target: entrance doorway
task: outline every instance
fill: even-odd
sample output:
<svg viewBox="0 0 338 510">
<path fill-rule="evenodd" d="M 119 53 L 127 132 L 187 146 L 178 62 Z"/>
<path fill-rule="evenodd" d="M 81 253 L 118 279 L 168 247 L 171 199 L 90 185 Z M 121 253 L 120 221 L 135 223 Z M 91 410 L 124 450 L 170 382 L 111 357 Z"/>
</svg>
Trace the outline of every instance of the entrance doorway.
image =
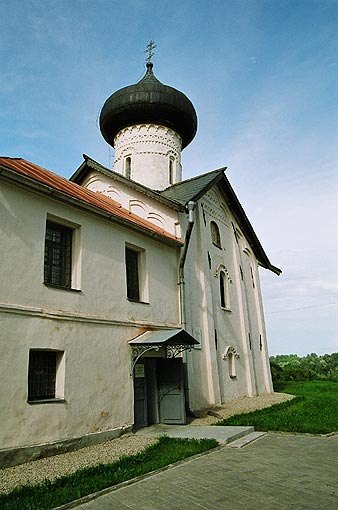
<svg viewBox="0 0 338 510">
<path fill-rule="evenodd" d="M 182 358 L 150 358 L 144 357 L 139 360 L 134 369 L 134 425 L 135 429 L 145 427 L 156 423 L 177 424 L 186 424 L 185 397 L 185 383 Z"/>
</svg>

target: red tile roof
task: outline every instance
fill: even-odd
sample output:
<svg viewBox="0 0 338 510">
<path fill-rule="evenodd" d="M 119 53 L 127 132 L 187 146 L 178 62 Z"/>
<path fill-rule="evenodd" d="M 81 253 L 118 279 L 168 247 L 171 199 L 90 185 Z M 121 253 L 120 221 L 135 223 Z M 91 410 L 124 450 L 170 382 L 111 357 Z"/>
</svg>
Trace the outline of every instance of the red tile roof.
<svg viewBox="0 0 338 510">
<path fill-rule="evenodd" d="M 85 204 L 88 204 L 100 210 L 113 215 L 118 219 L 122 220 L 135 226 L 166 238 L 182 243 L 182 240 L 148 221 L 138 216 L 124 208 L 117 202 L 99 192 L 93 192 L 75 183 L 69 181 L 65 178 L 51 172 L 22 158 L 16 158 L 0 157 L 0 165 L 24 176 L 56 190 L 69 196 Z"/>
</svg>

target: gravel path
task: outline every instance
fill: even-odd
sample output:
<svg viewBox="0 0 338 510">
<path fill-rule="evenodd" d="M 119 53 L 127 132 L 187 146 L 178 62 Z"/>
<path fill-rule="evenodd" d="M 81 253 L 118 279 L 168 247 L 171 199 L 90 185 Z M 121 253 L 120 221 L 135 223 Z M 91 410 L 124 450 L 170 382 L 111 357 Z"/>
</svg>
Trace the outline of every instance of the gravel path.
<svg viewBox="0 0 338 510">
<path fill-rule="evenodd" d="M 238 399 L 229 401 L 222 406 L 214 408 L 205 412 L 201 417 L 194 418 L 190 423 L 190 425 L 211 425 L 222 419 L 227 418 L 233 415 L 250 412 L 269 407 L 274 404 L 284 402 L 295 397 L 292 395 L 281 393 L 274 393 L 272 394 L 265 394 L 254 397 L 245 397 Z"/>
<path fill-rule="evenodd" d="M 33 485 L 41 482 L 46 479 L 51 480 L 70 473 L 82 468 L 115 461 L 123 455 L 131 455 L 140 451 L 150 444 L 155 443 L 156 439 L 131 434 L 127 434 L 116 439 L 97 445 L 86 447 L 79 450 L 42 459 L 16 466 L 0 470 L 0 493 L 6 493 L 19 486 L 29 484 Z M 224 406 L 207 411 L 201 417 L 191 420 L 190 425 L 210 425 L 221 419 L 232 415 L 264 408 L 279 402 L 286 401 L 293 397 L 287 394 L 275 393 L 253 397 L 245 397 L 241 399 L 227 402 Z"/>
<path fill-rule="evenodd" d="M 155 443 L 157 439 L 136 436 L 133 434 L 127 434 L 118 438 L 96 445 L 90 446 L 74 451 L 34 461 L 0 470 L 0 493 L 6 493 L 19 486 L 28 484 L 35 485 L 47 479 L 52 480 L 61 476 L 69 474 L 76 471 L 81 468 L 113 462 L 124 455 L 131 455 L 135 454 L 150 444 Z"/>
</svg>

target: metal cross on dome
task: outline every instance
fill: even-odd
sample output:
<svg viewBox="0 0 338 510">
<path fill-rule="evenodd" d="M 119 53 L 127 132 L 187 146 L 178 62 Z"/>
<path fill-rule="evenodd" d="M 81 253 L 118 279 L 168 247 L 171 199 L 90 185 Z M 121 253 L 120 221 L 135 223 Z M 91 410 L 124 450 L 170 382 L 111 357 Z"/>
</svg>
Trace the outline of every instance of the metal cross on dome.
<svg viewBox="0 0 338 510">
<path fill-rule="evenodd" d="M 154 41 L 150 40 L 148 44 L 144 53 L 148 53 L 148 55 L 146 59 L 146 62 L 151 62 L 151 60 L 154 55 L 153 51 L 157 46 Z"/>
</svg>

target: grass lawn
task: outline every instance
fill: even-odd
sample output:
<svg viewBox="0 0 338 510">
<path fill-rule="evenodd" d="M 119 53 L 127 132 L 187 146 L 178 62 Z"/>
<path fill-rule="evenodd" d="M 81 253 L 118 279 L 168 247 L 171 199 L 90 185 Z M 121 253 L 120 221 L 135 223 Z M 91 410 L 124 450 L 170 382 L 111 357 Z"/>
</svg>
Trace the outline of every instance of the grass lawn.
<svg viewBox="0 0 338 510">
<path fill-rule="evenodd" d="M 152 471 L 218 446 L 217 441 L 212 439 L 197 440 L 193 439 L 178 439 L 161 436 L 157 442 L 136 455 L 126 456 L 111 464 L 102 464 L 98 466 L 82 469 L 72 474 L 53 481 L 46 481 L 38 485 L 21 487 L 5 495 L 0 495 L 0 510 L 46 510 L 51 509 L 84 496 Z"/>
<path fill-rule="evenodd" d="M 274 405 L 268 408 L 246 414 L 236 415 L 221 421 L 215 425 L 236 425 L 245 426 L 249 425 L 254 426 L 256 430 L 263 431 L 285 431 L 318 434 L 323 434 L 338 431 L 338 383 L 329 381 L 304 381 L 298 382 L 288 383 L 282 388 L 278 390 L 297 396 L 293 400 L 286 402 Z"/>
</svg>

